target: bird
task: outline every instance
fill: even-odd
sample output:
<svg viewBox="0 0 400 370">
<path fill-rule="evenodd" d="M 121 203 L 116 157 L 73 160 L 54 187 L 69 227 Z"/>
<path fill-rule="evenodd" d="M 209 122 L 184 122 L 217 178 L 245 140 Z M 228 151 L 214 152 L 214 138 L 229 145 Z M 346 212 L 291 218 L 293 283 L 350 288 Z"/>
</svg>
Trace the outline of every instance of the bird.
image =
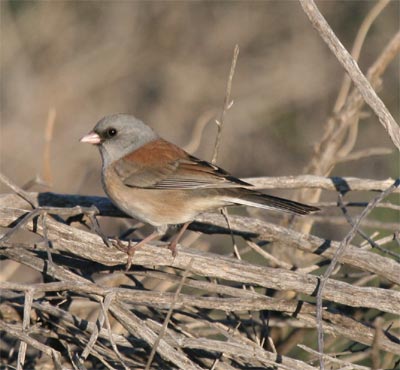
<svg viewBox="0 0 400 370">
<path fill-rule="evenodd" d="M 276 210 L 298 215 L 304 215 L 320 210 L 316 207 L 265 194 L 251 189 L 252 185 L 237 178 L 218 166 L 194 156 L 172 143 L 160 137 L 152 128 L 133 116 L 126 114 L 112 114 L 101 119 L 89 133 L 81 138 L 80 142 L 93 144 L 99 148 L 102 160 L 102 174 L 101 179 L 104 191 L 113 203 L 126 214 L 138 220 L 151 225 L 155 229 L 152 233 L 133 246 L 124 249 L 128 254 L 128 270 L 131 265 L 131 258 L 137 249 L 152 240 L 164 235 L 171 225 L 184 225 L 168 245 L 174 257 L 178 241 L 190 223 L 199 214 L 229 206 L 241 205 L 270 210 Z"/>
</svg>

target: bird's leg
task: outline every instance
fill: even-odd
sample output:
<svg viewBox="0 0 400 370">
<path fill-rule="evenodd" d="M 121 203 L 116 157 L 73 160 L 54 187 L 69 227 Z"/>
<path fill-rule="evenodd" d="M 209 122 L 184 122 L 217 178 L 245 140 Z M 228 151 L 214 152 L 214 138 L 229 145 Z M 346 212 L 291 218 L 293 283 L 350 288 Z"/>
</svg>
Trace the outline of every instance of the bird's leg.
<svg viewBox="0 0 400 370">
<path fill-rule="evenodd" d="M 127 272 L 130 268 L 132 264 L 132 259 L 136 250 L 140 248 L 144 245 L 153 240 L 161 236 L 162 234 L 157 228 L 154 232 L 149 235 L 139 242 L 134 245 L 131 245 L 131 240 L 129 240 L 128 245 L 129 246 L 124 248 L 128 256 L 126 268 Z"/>
<path fill-rule="evenodd" d="M 170 249 L 173 256 L 174 257 L 176 257 L 177 253 L 176 247 L 179 241 L 188 227 L 191 222 L 186 222 L 181 228 L 177 234 L 175 235 L 171 241 L 168 246 L 168 249 Z"/>
<path fill-rule="evenodd" d="M 123 252 L 127 253 L 128 257 L 126 266 L 126 270 L 127 272 L 130 268 L 132 264 L 132 259 L 134 255 L 135 251 L 150 241 L 154 239 L 155 239 L 161 235 L 159 231 L 155 230 L 154 232 L 149 235 L 139 242 L 133 245 L 132 244 L 131 240 L 128 241 L 128 246 L 125 246 L 121 240 L 117 237 L 115 239 L 112 244 L 118 249 Z"/>
<path fill-rule="evenodd" d="M 153 233 L 152 233 L 139 242 L 134 245 L 131 244 L 131 240 L 129 240 L 128 245 L 127 247 L 123 245 L 121 241 L 117 238 L 116 241 L 116 247 L 121 250 L 128 254 L 127 264 L 126 266 L 126 270 L 127 272 L 130 268 L 132 264 L 132 259 L 134 254 L 136 250 L 142 247 L 142 246 L 155 239 L 158 238 L 165 233 L 168 227 L 167 225 L 161 225 L 163 226 L 156 227 L 156 228 Z"/>
</svg>

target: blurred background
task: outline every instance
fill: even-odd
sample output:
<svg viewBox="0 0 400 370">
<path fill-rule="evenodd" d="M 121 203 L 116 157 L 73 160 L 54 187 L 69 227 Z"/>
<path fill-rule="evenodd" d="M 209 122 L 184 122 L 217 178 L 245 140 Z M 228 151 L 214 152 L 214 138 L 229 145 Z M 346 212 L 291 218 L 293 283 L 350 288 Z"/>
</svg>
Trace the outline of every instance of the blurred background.
<svg viewBox="0 0 400 370">
<path fill-rule="evenodd" d="M 39 175 L 52 183 L 51 190 L 55 192 L 103 195 L 100 180 L 100 157 L 95 147 L 80 144 L 78 139 L 88 132 L 100 118 L 111 113 L 122 112 L 133 114 L 153 127 L 163 137 L 183 147 L 189 144 L 197 126 L 208 121 L 198 146 L 190 145 L 188 149 L 197 156 L 211 160 L 216 132 L 215 119 L 221 111 L 225 95 L 226 83 L 235 43 L 241 47 L 233 82 L 232 97 L 235 105 L 227 113 L 222 139 L 218 164 L 239 177 L 294 175 L 300 174 L 311 158 L 313 145 L 322 137 L 326 120 L 331 113 L 344 73 L 339 63 L 311 26 L 299 4 L 294 1 L 227 2 L 61 1 L 1 1 L 1 171 L 21 186 Z M 350 49 L 362 21 L 375 2 L 363 1 L 320 1 L 318 6 L 346 48 Z M 364 72 L 380 53 L 399 27 L 400 2 L 394 0 L 382 11 L 369 32 L 361 54 L 360 65 Z M 398 176 L 398 155 L 394 153 L 340 164 L 333 171 L 333 175 L 381 179 Z M 375 147 L 395 148 L 373 113 L 361 120 L 356 149 Z M 380 95 L 395 118 L 399 119 L 399 58 L 386 70 Z M 51 141 L 50 172 L 44 160 L 46 123 L 50 114 L 55 118 Z M 291 196 L 291 192 L 275 191 L 277 195 Z M 46 189 L 35 185 L 34 190 Z"/>
<path fill-rule="evenodd" d="M 231 96 L 235 103 L 226 116 L 218 160 L 220 166 L 239 177 L 299 175 L 312 158 L 313 147 L 323 135 L 327 119 L 331 116 L 344 74 L 342 67 L 311 25 L 297 1 L 83 1 L 2 1 L 1 5 L 0 40 L 0 99 L 1 103 L 0 150 L 0 171 L 19 185 L 34 191 L 104 195 L 100 180 L 101 160 L 96 148 L 78 142 L 105 115 L 120 112 L 133 114 L 154 128 L 162 137 L 183 147 L 200 158 L 211 160 L 216 134 L 215 120 L 222 110 L 234 46 L 238 44 L 240 48 Z M 379 147 L 389 149 L 391 153 L 338 164 L 331 175 L 379 179 L 399 177 L 399 157 L 390 139 L 375 115 L 367 107 L 360 123 L 355 150 Z M 345 47 L 350 50 L 362 22 L 376 1 L 318 1 L 317 5 Z M 359 65 L 364 73 L 399 29 L 400 1 L 391 1 L 371 26 L 362 50 Z M 400 115 L 399 56 L 385 72 L 379 95 L 397 121 Z M 195 248 L 213 249 L 218 253 L 232 253 L 231 238 L 225 235 L 200 236 L 189 232 L 183 242 L 185 246 L 197 242 Z M 330 209 L 342 218 L 339 226 L 325 213 L 325 223 L 318 223 L 311 233 L 339 241 L 350 228 L 338 208 Z M 39 282 L 43 276 L 13 261 L 3 262 L 0 280 Z M 375 220 L 392 224 L 380 234 L 379 227 L 364 230 L 370 234 L 378 230 L 376 236 L 393 235 L 400 212 L 382 208 L 374 210 Z M 128 227 L 127 220 L 101 220 L 103 230 L 112 236 Z M 278 249 L 287 250 L 286 260 L 297 266 L 301 265 L 298 252 L 278 245 Z M 249 210 L 256 217 L 280 222 L 281 215 Z M 156 280 L 146 282 L 146 288 L 164 290 L 172 286 Z M 357 192 L 352 199 L 366 202 L 375 195 L 371 192 Z M 324 192 L 321 201 L 336 201 L 337 193 Z M 294 197 L 296 191 L 269 191 L 280 196 Z M 245 260 L 259 262 L 259 255 L 247 253 Z M 47 187 L 31 181 L 39 177 L 52 185 Z M 201 137 L 196 130 L 208 122 Z M 392 195 L 391 202 L 399 202 L 399 196 Z M 10 192 L 1 183 L 0 192 Z M 308 342 L 315 345 L 315 335 Z M 394 240 L 391 245 L 399 250 Z M 201 138 L 197 144 L 192 138 Z"/>
<path fill-rule="evenodd" d="M 101 117 L 110 113 L 123 112 L 134 114 L 157 130 L 163 136 L 182 147 L 190 141 L 196 121 L 217 115 L 223 104 L 227 77 L 235 43 L 241 48 L 233 83 L 232 98 L 236 101 L 227 116 L 223 134 L 219 164 L 239 176 L 297 175 L 310 158 L 313 143 L 321 137 L 324 123 L 331 112 L 343 75 L 343 69 L 314 30 L 297 2 L 293 1 L 231 2 L 149 2 L 1 1 L 1 170 L 20 185 L 41 173 L 45 126 L 49 110 L 56 109 L 56 117 L 52 145 L 53 190 L 58 192 L 102 194 L 98 179 L 100 157 L 95 149 L 78 143 L 78 139 L 90 130 Z M 345 46 L 350 49 L 361 22 L 374 3 L 367 1 L 324 1 L 317 4 Z M 378 18 L 369 33 L 361 55 L 360 66 L 365 71 L 399 27 L 399 1 L 393 1 Z M 351 163 L 338 167 L 335 174 L 343 176 L 364 176 L 377 179 L 395 175 L 397 166 L 386 157 L 374 157 L 365 162 Z M 360 125 L 359 147 L 393 145 L 375 116 L 371 115 Z M 381 97 L 397 120 L 399 116 L 398 63 L 393 63 L 385 75 Z M 216 130 L 213 122 L 206 129 L 199 148 L 195 154 L 206 159 L 211 159 Z"/>
</svg>

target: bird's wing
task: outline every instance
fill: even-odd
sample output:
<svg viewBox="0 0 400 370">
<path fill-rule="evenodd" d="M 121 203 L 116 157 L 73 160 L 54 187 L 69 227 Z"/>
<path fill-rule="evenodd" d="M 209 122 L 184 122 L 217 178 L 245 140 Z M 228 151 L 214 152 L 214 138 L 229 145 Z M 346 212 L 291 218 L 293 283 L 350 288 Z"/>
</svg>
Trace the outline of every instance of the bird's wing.
<svg viewBox="0 0 400 370">
<path fill-rule="evenodd" d="M 206 161 L 202 161 L 190 155 L 178 147 L 162 139 L 158 139 L 147 144 L 138 149 L 117 161 L 113 165 L 117 173 L 125 185 L 132 187 L 136 187 L 158 189 L 186 189 L 239 187 L 252 186 L 232 176 L 221 168 Z"/>
</svg>

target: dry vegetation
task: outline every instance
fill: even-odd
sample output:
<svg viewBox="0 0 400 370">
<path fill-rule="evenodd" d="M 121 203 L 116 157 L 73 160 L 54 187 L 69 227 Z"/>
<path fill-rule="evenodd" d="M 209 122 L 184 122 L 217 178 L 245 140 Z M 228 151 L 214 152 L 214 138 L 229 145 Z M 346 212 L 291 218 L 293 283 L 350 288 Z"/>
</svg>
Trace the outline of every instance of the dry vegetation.
<svg viewBox="0 0 400 370">
<path fill-rule="evenodd" d="M 400 255 L 399 148 L 399 99 L 400 3 L 396 1 L 359 2 L 318 2 L 319 9 L 333 29 L 333 34 L 310 0 L 249 2 L 1 2 L 1 95 L 0 252 L 1 258 L 0 346 L 1 368 L 38 369 L 394 369 L 400 368 Z M 258 188 L 320 206 L 321 213 L 295 220 L 255 210 L 203 214 L 190 226 L 174 259 L 162 242 L 147 245 L 135 254 L 132 269 L 125 273 L 126 254 L 106 246 L 99 234 L 126 236 L 139 239 L 146 233 L 102 196 L 98 153 L 76 142 L 101 117 L 112 112 L 129 112 L 145 120 L 166 138 L 209 160 L 217 158 L 215 148 L 219 148 L 218 164 L 240 176 L 263 176 L 246 179 Z M 228 77 L 234 44 L 241 46 L 234 76 Z M 338 42 L 338 38 L 359 63 L 360 70 Z M 232 89 L 226 87 L 227 79 L 233 81 Z M 344 68 L 352 77 L 344 79 Z"/>
</svg>

